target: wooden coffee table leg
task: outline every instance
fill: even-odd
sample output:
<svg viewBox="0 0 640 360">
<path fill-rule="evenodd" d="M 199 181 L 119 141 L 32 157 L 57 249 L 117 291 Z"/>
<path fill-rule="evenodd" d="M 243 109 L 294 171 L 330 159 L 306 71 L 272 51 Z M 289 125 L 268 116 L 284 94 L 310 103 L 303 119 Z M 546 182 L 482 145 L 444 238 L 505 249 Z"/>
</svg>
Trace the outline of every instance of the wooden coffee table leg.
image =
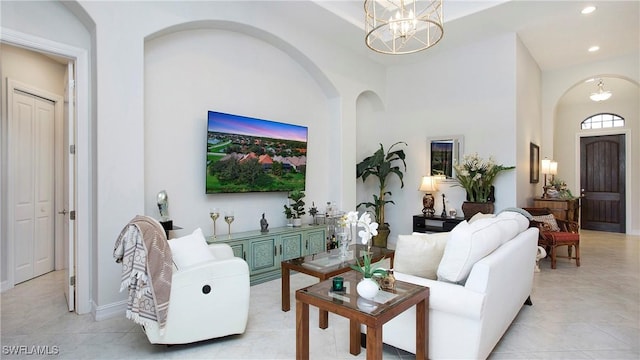
<svg viewBox="0 0 640 360">
<path fill-rule="evenodd" d="M 323 329 L 327 329 L 328 327 L 328 312 L 324 310 L 319 310 L 319 328 Z"/>
<path fill-rule="evenodd" d="M 359 355 L 361 351 L 361 334 L 360 323 L 354 320 L 350 320 L 350 354 L 355 355 Z"/>
<path fill-rule="evenodd" d="M 290 273 L 289 268 L 283 266 L 281 269 L 281 303 L 282 311 L 286 312 L 290 310 Z"/>
<path fill-rule="evenodd" d="M 382 347 L 383 349 L 382 340 L 382 324 L 378 327 L 367 326 L 366 351 L 366 360 L 382 360 Z"/>
<path fill-rule="evenodd" d="M 296 360 L 309 360 L 309 304 L 296 300 Z"/>
<path fill-rule="evenodd" d="M 427 312 L 428 308 L 427 301 L 426 299 L 416 304 L 416 359 L 420 359 L 422 360 L 428 358 L 428 321 Z"/>
</svg>

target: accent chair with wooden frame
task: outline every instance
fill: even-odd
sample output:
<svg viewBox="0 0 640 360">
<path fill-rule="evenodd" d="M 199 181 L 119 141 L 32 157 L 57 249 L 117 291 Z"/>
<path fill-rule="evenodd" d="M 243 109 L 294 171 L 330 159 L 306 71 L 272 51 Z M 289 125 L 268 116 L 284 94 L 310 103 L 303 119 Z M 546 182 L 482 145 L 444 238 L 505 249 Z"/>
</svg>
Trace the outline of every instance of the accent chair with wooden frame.
<svg viewBox="0 0 640 360">
<path fill-rule="evenodd" d="M 539 228 L 539 239 L 538 244 L 544 247 L 551 259 L 551 268 L 556 270 L 556 260 L 558 257 L 562 258 L 575 259 L 578 267 L 580 266 L 580 254 L 579 245 L 580 239 L 578 222 L 560 219 L 554 216 L 552 212 L 549 208 L 523 208 L 533 216 L 532 225 Z M 568 246 L 567 256 L 557 255 L 557 247 Z M 573 254 L 573 248 L 575 248 L 575 257 Z"/>
</svg>

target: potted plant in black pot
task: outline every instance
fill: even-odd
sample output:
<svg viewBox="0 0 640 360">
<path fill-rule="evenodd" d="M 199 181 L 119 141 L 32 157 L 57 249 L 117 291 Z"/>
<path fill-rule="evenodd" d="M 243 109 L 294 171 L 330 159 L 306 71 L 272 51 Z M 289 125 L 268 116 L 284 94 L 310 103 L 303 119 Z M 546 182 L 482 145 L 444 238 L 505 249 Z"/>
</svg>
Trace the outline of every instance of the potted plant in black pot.
<svg viewBox="0 0 640 360">
<path fill-rule="evenodd" d="M 306 203 L 302 200 L 305 196 L 304 192 L 297 190 L 289 193 L 288 198 L 290 201 L 290 206 L 284 204 L 284 212 L 287 219 L 292 219 L 292 223 L 294 227 L 301 226 L 302 220 L 301 216 L 306 213 L 304 207 Z"/>
<path fill-rule="evenodd" d="M 388 200 L 387 196 L 392 196 L 391 192 L 387 190 L 387 182 L 392 175 L 397 176 L 400 180 L 402 189 L 404 187 L 403 178 L 403 172 L 406 171 L 405 153 L 403 149 L 394 150 L 394 147 L 401 145 L 407 146 L 406 142 L 396 142 L 388 148 L 387 153 L 381 143 L 380 148 L 356 165 L 356 171 L 357 178 L 361 178 L 364 183 L 371 176 L 375 177 L 378 182 L 378 194 L 373 194 L 373 202 L 361 202 L 357 207 L 364 206 L 368 208 L 373 208 L 376 222 L 379 224 L 378 231 L 378 235 L 373 237 L 373 245 L 379 247 L 387 247 L 387 239 L 390 232 L 389 224 L 385 222 L 385 205 L 388 203 L 395 204 L 393 200 Z M 400 167 L 398 162 L 402 162 L 402 168 Z"/>
</svg>

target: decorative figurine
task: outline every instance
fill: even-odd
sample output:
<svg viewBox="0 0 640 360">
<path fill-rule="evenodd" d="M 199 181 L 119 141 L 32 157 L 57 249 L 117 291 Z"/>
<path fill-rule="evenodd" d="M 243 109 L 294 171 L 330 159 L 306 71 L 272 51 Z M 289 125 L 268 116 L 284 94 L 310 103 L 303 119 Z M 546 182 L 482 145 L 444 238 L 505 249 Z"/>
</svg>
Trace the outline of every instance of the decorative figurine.
<svg viewBox="0 0 640 360">
<path fill-rule="evenodd" d="M 443 205 L 443 209 L 441 214 L 441 218 L 443 218 L 443 219 L 447 217 L 446 207 L 445 202 L 445 195 L 443 192 L 442 197 Z"/>
<path fill-rule="evenodd" d="M 310 216 L 312 216 L 314 225 L 318 225 L 317 221 L 316 216 L 318 213 L 318 211 L 316 207 L 314 202 L 312 202 L 312 206 L 309 211 Z"/>
<path fill-rule="evenodd" d="M 165 233 L 168 239 L 169 236 L 169 231 L 174 229 L 171 221 L 168 215 L 168 196 L 165 190 L 161 190 L 157 195 L 157 205 L 159 210 L 160 216 L 160 223 L 165 230 Z"/>
<path fill-rule="evenodd" d="M 157 204 L 158 206 L 161 219 L 160 220 L 161 222 L 170 220 L 169 219 L 168 214 L 168 196 L 165 190 L 161 190 L 157 195 Z"/>
<path fill-rule="evenodd" d="M 387 290 L 394 290 L 395 288 L 395 284 L 396 280 L 393 274 L 393 269 L 387 270 L 387 275 L 381 278 L 380 285 L 382 289 Z"/>
<path fill-rule="evenodd" d="M 261 234 L 262 233 L 267 233 L 268 231 L 268 227 L 269 225 L 265 217 L 265 213 L 262 213 L 262 217 L 260 221 Z"/>
</svg>

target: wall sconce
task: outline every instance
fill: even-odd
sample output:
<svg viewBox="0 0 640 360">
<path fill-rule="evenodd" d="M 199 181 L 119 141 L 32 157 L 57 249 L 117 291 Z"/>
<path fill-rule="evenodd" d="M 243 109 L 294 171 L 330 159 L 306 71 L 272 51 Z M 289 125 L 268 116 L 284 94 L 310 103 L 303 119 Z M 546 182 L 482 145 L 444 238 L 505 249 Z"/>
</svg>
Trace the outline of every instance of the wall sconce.
<svg viewBox="0 0 640 360">
<path fill-rule="evenodd" d="M 435 212 L 434 207 L 435 198 L 431 193 L 437 191 L 436 182 L 435 177 L 431 176 L 423 176 L 419 189 L 419 191 L 425 192 L 423 199 L 423 207 L 422 212 L 425 217 L 433 217 Z"/>
</svg>

